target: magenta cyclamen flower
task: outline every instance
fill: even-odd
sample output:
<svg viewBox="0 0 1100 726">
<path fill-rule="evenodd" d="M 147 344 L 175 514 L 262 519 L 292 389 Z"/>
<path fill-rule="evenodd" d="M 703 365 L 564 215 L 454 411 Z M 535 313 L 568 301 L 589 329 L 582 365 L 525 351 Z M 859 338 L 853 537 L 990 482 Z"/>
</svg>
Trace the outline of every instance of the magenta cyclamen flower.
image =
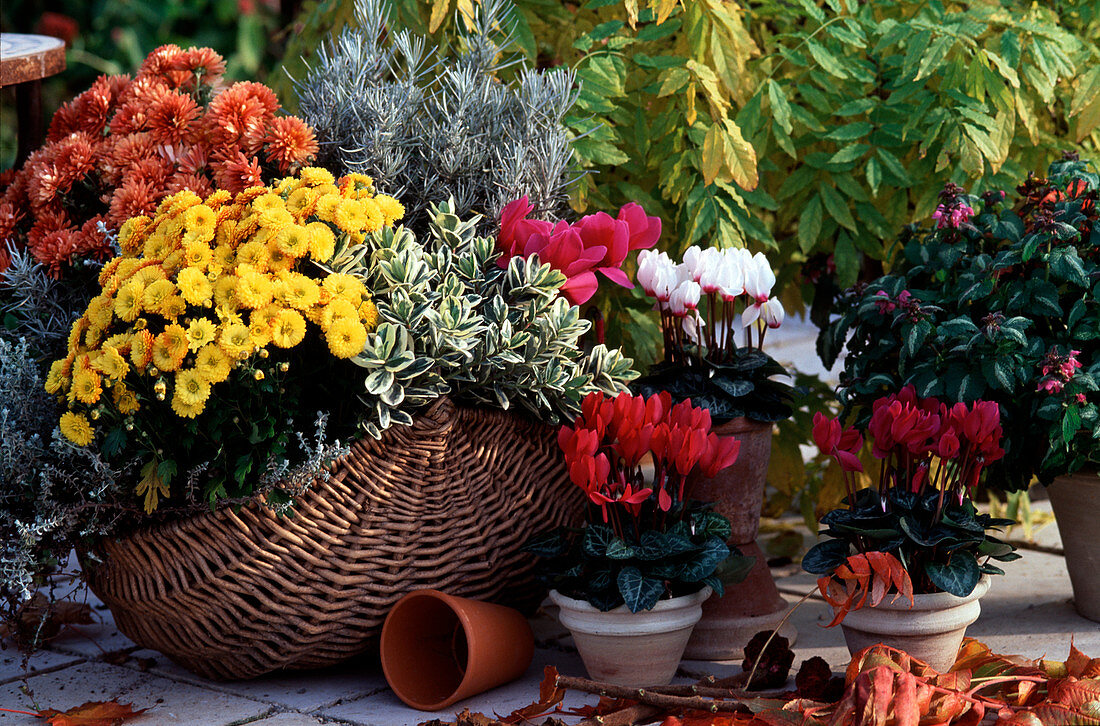
<svg viewBox="0 0 1100 726">
<path fill-rule="evenodd" d="M 573 224 L 560 221 L 556 223 L 526 218 L 532 209 L 526 196 L 506 205 L 501 214 L 501 227 L 496 246 L 502 254 L 498 261 L 500 267 L 506 267 L 511 257 L 538 254 L 540 261 L 562 272 L 568 279 L 561 289 L 561 294 L 573 304 L 583 304 L 594 295 L 598 286 L 597 272 L 619 285 L 630 288 L 634 286 L 621 268 L 629 251 L 654 247 L 661 233 L 661 219 L 646 215 L 640 206 L 635 203 L 624 205 L 616 219 L 603 212 L 585 216 Z"/>
</svg>

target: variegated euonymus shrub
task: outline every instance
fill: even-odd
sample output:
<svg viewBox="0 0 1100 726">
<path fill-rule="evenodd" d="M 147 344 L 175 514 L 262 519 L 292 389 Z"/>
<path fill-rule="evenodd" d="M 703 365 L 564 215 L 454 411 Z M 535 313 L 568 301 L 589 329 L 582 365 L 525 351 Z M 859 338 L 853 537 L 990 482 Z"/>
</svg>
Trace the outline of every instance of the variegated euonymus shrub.
<svg viewBox="0 0 1100 726">
<path fill-rule="evenodd" d="M 440 396 L 449 395 L 463 401 L 507 409 L 516 404 L 553 424 L 576 414 L 582 398 L 594 390 L 614 395 L 638 375 L 620 351 L 599 345 L 584 353 L 579 339 L 591 326 L 559 293 L 566 276 L 533 258 L 512 258 L 504 269 L 498 265 L 494 239 L 477 235 L 478 218 L 459 219 L 452 200 L 431 208 L 427 234 L 420 238 L 407 228 L 385 229 L 373 235 L 355 255 L 339 255 L 338 269 L 363 276 L 378 308 L 379 324 L 354 362 L 366 369 L 363 395 L 367 431 L 376 438 L 393 423 L 410 425 L 416 412 Z"/>
</svg>

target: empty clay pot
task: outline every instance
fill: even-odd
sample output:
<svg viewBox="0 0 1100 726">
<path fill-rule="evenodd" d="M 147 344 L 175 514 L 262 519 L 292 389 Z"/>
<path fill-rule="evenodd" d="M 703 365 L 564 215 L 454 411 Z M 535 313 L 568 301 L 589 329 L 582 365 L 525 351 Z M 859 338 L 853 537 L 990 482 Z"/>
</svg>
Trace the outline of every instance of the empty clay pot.
<svg viewBox="0 0 1100 726">
<path fill-rule="evenodd" d="M 633 613 L 624 605 L 609 611 L 601 611 L 586 601 L 574 599 L 552 590 L 549 597 L 560 608 L 559 619 L 570 631 L 586 669 L 593 679 L 630 687 L 668 685 L 675 674 L 692 631 L 702 614 L 701 604 L 711 595 L 711 588 L 705 587 L 701 592 L 661 601 L 651 610 Z"/>
<path fill-rule="evenodd" d="M 978 619 L 981 611 L 979 598 L 988 591 L 992 580 L 984 574 L 972 593 L 964 599 L 947 593 L 917 594 L 911 610 L 908 599 L 888 597 L 875 607 L 868 606 L 849 612 L 841 624 L 850 653 L 854 655 L 865 648 L 881 643 L 905 651 L 911 656 L 927 663 L 940 672 L 946 672 L 954 665 L 967 627 Z"/>
<path fill-rule="evenodd" d="M 1100 539 L 1095 531 L 1100 518 L 1100 478 L 1095 471 L 1066 475 L 1056 478 L 1048 490 L 1065 550 L 1065 559 L 1073 590 L 1075 607 L 1081 615 L 1091 620 L 1100 622 Z"/>
<path fill-rule="evenodd" d="M 435 711 L 518 678 L 525 672 L 533 657 L 533 635 L 527 620 L 515 609 L 426 589 L 411 592 L 398 601 L 387 616 L 382 630 L 380 651 L 384 674 L 391 688 L 400 699 L 413 708 L 425 711 Z"/>
</svg>

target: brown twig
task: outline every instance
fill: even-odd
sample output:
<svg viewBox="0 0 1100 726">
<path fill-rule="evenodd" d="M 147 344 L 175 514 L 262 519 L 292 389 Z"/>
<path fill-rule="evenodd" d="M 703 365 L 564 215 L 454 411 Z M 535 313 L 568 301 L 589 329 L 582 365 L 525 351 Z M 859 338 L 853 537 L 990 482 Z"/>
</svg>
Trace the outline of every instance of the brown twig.
<svg viewBox="0 0 1100 726">
<path fill-rule="evenodd" d="M 698 696 L 681 696 L 669 695 L 644 688 L 634 688 L 609 684 L 582 678 L 563 676 L 559 675 L 556 680 L 556 686 L 614 698 L 628 699 L 643 704 L 660 707 L 669 710 L 696 710 L 714 713 L 736 711 L 744 704 L 739 700 L 712 699 Z"/>
<path fill-rule="evenodd" d="M 655 706 L 643 704 L 636 704 L 613 712 L 606 715 L 590 717 L 578 722 L 576 726 L 632 726 L 637 723 L 643 723 L 654 719 L 664 714 L 664 709 Z"/>
</svg>

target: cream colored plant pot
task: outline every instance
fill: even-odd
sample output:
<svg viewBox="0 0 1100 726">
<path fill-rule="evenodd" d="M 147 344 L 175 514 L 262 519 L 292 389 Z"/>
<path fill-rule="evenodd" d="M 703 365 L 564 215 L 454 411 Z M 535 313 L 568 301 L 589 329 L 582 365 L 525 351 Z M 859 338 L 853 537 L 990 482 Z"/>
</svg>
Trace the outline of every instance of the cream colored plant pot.
<svg viewBox="0 0 1100 726">
<path fill-rule="evenodd" d="M 625 605 L 604 613 L 587 602 L 567 597 L 556 591 L 550 591 L 550 598 L 560 608 L 559 619 L 570 630 L 578 651 L 591 678 L 629 687 L 644 687 L 669 684 L 674 676 L 691 633 L 702 614 L 701 604 L 711 595 L 711 589 L 707 587 L 697 593 L 661 601 L 651 610 L 633 614 Z"/>
<path fill-rule="evenodd" d="M 947 593 L 917 594 L 911 610 L 907 599 L 889 596 L 876 607 L 866 606 L 848 613 L 841 625 L 850 653 L 855 654 L 863 649 L 880 643 L 903 650 L 913 657 L 929 664 L 939 672 L 946 672 L 954 664 L 967 627 L 978 619 L 981 611 L 979 598 L 987 592 L 991 582 L 988 575 L 984 575 L 968 598 L 961 598 Z"/>
<path fill-rule="evenodd" d="M 1062 476 L 1055 479 L 1048 489 L 1065 552 L 1066 563 L 1073 589 L 1075 607 L 1082 616 L 1100 623 L 1100 514 L 1100 477 L 1096 472 L 1080 473 Z"/>
</svg>

